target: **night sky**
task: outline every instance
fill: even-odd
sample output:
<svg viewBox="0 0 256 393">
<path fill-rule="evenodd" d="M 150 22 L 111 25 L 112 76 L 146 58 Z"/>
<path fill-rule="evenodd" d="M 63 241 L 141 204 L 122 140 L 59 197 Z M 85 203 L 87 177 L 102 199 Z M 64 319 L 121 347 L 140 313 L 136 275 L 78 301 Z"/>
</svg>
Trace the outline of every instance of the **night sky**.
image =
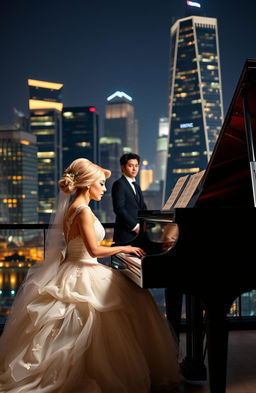
<svg viewBox="0 0 256 393">
<path fill-rule="evenodd" d="M 8 0 L 1 5 L 0 35 L 1 39 L 1 63 L 0 83 L 1 87 L 0 124 L 10 124 L 13 120 L 13 106 L 27 114 L 28 89 L 26 84 L 28 78 L 64 83 L 63 94 L 64 105 L 71 106 L 93 105 L 97 107 L 103 120 L 106 98 L 117 90 L 122 90 L 133 97 L 136 115 L 139 121 L 140 143 L 140 153 L 143 159 L 147 159 L 152 163 L 155 153 L 155 139 L 157 135 L 159 118 L 167 115 L 168 95 L 169 29 L 175 18 L 185 16 L 185 0 L 159 0 L 155 1 L 135 0 L 124 1 L 110 0 L 75 0 L 71 1 L 47 0 Z M 256 58 L 256 0 L 235 1 L 227 0 L 205 0 L 204 15 L 218 18 L 224 110 L 226 113 L 244 63 L 247 58 Z"/>
</svg>

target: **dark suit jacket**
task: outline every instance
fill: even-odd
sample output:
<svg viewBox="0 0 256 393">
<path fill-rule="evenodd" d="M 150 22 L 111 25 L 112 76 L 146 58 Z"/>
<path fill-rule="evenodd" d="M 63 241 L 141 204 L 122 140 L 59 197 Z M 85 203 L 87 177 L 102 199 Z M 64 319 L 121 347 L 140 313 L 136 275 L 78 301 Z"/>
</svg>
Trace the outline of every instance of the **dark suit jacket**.
<svg viewBox="0 0 256 393">
<path fill-rule="evenodd" d="M 123 176 L 114 182 L 112 188 L 112 194 L 113 208 L 116 215 L 116 219 L 114 229 L 114 233 L 113 240 L 117 243 L 128 242 L 134 238 L 137 234 L 131 230 L 135 227 L 138 222 L 138 210 L 142 210 L 147 208 L 143 198 L 142 192 L 139 185 L 138 186 L 135 182 L 136 196 L 133 190 L 127 179 Z"/>
</svg>

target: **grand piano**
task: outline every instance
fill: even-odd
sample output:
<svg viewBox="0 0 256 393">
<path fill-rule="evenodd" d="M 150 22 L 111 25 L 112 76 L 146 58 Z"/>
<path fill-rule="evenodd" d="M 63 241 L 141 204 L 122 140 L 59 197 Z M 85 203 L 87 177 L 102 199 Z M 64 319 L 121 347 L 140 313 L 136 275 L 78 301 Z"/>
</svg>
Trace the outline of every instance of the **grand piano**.
<svg viewBox="0 0 256 393">
<path fill-rule="evenodd" d="M 188 299 L 187 315 L 188 323 L 187 340 L 188 344 L 186 357 L 182 363 L 182 368 L 185 374 L 191 375 L 191 379 L 206 379 L 206 372 L 204 361 L 204 331 L 206 336 L 210 393 L 226 393 L 226 383 L 228 335 L 227 313 L 237 297 L 256 288 L 256 278 L 252 272 L 253 256 L 255 252 L 256 194 L 256 167 L 254 150 L 256 135 L 256 59 L 249 59 L 245 63 L 232 100 L 212 155 L 204 174 L 186 208 L 172 208 L 168 210 L 140 212 L 140 233 L 130 244 L 144 248 L 147 254 L 140 262 L 131 256 L 131 260 L 134 268 L 128 275 L 144 288 L 166 288 L 167 317 L 179 336 L 182 293 L 186 294 Z M 127 272 L 127 265 L 123 255 L 112 256 L 112 266 Z"/>
</svg>

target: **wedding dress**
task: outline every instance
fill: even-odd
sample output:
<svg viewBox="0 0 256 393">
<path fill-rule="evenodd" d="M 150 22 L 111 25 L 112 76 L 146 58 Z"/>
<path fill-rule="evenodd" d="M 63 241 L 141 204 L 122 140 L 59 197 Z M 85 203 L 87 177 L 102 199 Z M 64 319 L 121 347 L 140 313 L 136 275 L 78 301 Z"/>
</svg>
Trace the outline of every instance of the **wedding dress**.
<svg viewBox="0 0 256 393">
<path fill-rule="evenodd" d="M 120 273 L 98 262 L 96 258 L 90 256 L 81 237 L 78 236 L 69 241 L 63 253 L 64 257 L 57 274 L 43 287 L 38 290 L 32 301 L 28 304 L 16 331 L 8 341 L 8 348 L 0 358 L 0 392 L 13 393 L 147 393 L 159 388 L 176 386 L 180 380 L 177 359 L 177 346 L 168 325 L 148 291 L 140 288 Z M 94 225 L 98 241 L 102 240 L 105 234 L 104 229 L 97 218 Z M 90 208 L 86 205 L 79 205 L 67 223 L 70 228 L 75 217 L 83 208 Z"/>
</svg>

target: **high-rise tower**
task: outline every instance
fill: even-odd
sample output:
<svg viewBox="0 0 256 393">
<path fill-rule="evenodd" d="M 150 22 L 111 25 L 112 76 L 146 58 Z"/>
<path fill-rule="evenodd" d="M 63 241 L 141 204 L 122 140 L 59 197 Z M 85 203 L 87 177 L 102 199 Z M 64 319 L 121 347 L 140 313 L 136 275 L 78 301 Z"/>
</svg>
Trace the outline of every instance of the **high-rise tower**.
<svg viewBox="0 0 256 393">
<path fill-rule="evenodd" d="M 99 163 L 99 114 L 96 108 L 92 106 L 87 107 L 83 106 L 81 107 L 64 107 L 62 116 L 63 138 L 63 167 L 65 170 L 72 161 L 78 158 L 86 158 L 95 163 Z"/>
<path fill-rule="evenodd" d="M 129 152 L 138 153 L 138 123 L 136 118 L 135 120 L 134 110 L 134 106 L 132 102 L 132 98 L 123 92 L 117 91 L 107 98 L 107 102 L 105 111 L 104 134 L 105 137 L 117 138 L 121 138 L 122 149 L 124 153 Z"/>
<path fill-rule="evenodd" d="M 111 170 L 111 177 L 107 180 L 106 185 L 107 190 L 103 198 L 100 203 L 100 216 L 102 221 L 109 222 L 115 222 L 115 214 L 113 210 L 111 191 L 113 183 L 121 176 L 120 162 L 119 161 L 122 154 L 122 147 L 120 138 L 108 137 L 102 137 L 100 140 L 100 163 L 103 167 Z"/>
<path fill-rule="evenodd" d="M 38 157 L 38 187 L 39 209 L 39 221 L 47 223 L 53 210 L 55 199 L 58 192 L 58 181 L 62 174 L 62 122 L 61 113 L 63 105 L 61 95 L 63 84 L 48 82 L 28 79 L 29 93 L 30 127 L 31 132 L 37 137 Z"/>
<path fill-rule="evenodd" d="M 38 192 L 37 169 L 37 154 L 36 137 L 25 131 L 14 126 L 0 126 L 0 200 L 1 212 L 0 223 L 16 223 L 21 224 L 34 223 L 38 223 Z"/>
<path fill-rule="evenodd" d="M 170 131 L 169 135 L 168 154 L 165 193 L 165 200 L 169 195 L 179 176 L 195 173 L 206 168 L 223 122 L 223 107 L 219 50 L 217 20 L 213 18 L 200 16 L 200 1 L 193 2 L 187 1 L 187 15 L 191 15 L 176 21 L 171 28 L 170 84 L 169 109 Z"/>
</svg>

